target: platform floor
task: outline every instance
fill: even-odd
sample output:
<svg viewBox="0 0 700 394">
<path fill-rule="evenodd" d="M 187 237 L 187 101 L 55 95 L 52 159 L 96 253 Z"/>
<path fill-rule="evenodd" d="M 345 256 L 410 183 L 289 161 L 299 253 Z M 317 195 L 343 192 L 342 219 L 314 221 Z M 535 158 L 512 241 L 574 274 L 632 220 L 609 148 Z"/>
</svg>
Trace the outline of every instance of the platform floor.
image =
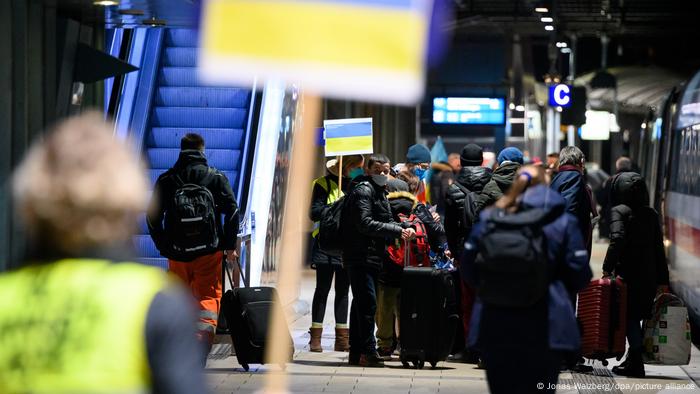
<svg viewBox="0 0 700 394">
<path fill-rule="evenodd" d="M 347 353 L 333 352 L 332 291 L 330 293 L 323 341 L 324 353 L 309 353 L 308 347 L 310 315 L 306 314 L 290 324 L 296 348 L 293 362 L 288 365 L 289 391 L 295 393 L 379 393 L 386 394 L 411 393 L 488 393 L 484 370 L 477 369 L 475 365 L 448 362 L 440 363 L 436 369 L 426 368 L 422 370 L 404 369 L 397 359 L 386 363 L 386 368 L 372 368 L 350 367 L 347 363 Z M 668 367 L 646 366 L 647 379 L 630 379 L 613 376 L 609 371 L 615 360 L 606 368 L 599 363 L 595 364 L 595 375 L 588 375 L 565 373 L 560 374 L 557 394 L 628 393 L 700 393 L 696 382 L 700 382 L 700 352 L 694 347 L 691 365 L 682 367 Z M 280 368 L 276 366 L 251 366 L 249 373 L 243 370 L 232 355 L 232 348 L 226 337 L 220 337 L 221 343 L 215 345 L 209 357 L 206 373 L 211 390 L 216 393 L 252 393 L 262 390 L 266 373 L 280 373 Z M 300 299 L 311 302 L 315 284 L 313 270 L 304 273 Z M 592 264 L 595 275 L 599 276 L 607 244 L 594 244 Z"/>
</svg>

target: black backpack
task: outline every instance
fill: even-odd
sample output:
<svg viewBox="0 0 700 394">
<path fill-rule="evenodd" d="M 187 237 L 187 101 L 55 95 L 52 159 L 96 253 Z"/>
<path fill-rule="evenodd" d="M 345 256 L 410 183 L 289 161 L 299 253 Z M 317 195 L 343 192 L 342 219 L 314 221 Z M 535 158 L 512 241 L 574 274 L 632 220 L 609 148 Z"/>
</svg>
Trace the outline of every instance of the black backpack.
<svg viewBox="0 0 700 394">
<path fill-rule="evenodd" d="M 452 184 L 459 189 L 464 194 L 464 198 L 462 206 L 458 208 L 460 212 L 460 219 L 459 226 L 463 233 L 465 238 L 470 234 L 474 223 L 478 220 L 478 215 L 475 210 L 474 206 L 478 196 L 477 192 L 473 192 L 457 182 Z"/>
<path fill-rule="evenodd" d="M 478 278 L 477 291 L 480 298 L 485 304 L 502 307 L 529 307 L 541 300 L 548 292 L 549 279 L 548 272 L 548 249 L 545 235 L 542 230 L 543 226 L 556 217 L 553 213 L 540 209 L 531 209 L 508 215 L 504 210 L 495 209 L 484 224 L 485 230 L 478 242 L 479 253 L 475 262 Z"/>
<path fill-rule="evenodd" d="M 170 207 L 166 214 L 165 223 L 165 231 L 171 243 L 172 249 L 179 254 L 195 258 L 212 252 L 216 250 L 219 242 L 217 232 L 217 225 L 215 203 L 212 193 L 206 187 L 193 183 L 185 183 L 176 173 L 173 177 L 177 185 Z M 213 174 L 213 170 L 209 168 L 204 180 Z"/>
<path fill-rule="evenodd" d="M 342 196 L 331 205 L 324 213 L 319 223 L 318 244 L 320 249 L 329 254 L 339 256 L 342 252 L 342 248 L 344 243 L 343 236 L 343 220 L 346 220 L 344 215 L 345 207 L 347 204 L 348 196 Z M 362 184 L 372 187 L 368 182 L 361 182 L 356 187 Z"/>
</svg>

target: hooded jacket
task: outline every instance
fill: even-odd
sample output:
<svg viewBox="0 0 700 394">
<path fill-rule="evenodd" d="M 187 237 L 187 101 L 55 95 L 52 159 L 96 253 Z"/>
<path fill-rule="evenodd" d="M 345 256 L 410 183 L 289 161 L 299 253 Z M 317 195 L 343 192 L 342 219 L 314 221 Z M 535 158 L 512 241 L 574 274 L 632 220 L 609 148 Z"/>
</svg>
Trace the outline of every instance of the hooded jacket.
<svg viewBox="0 0 700 394">
<path fill-rule="evenodd" d="M 361 176 L 353 180 L 346 205 L 342 217 L 344 242 L 342 251 L 343 265 L 347 268 L 359 267 L 379 273 L 387 254 L 386 247 L 389 241 L 401 236 L 402 228 L 398 223 L 394 222 L 386 195 L 385 185 L 378 184 L 374 176 Z"/>
<path fill-rule="evenodd" d="M 577 167 L 569 165 L 564 165 L 559 168 L 559 172 L 553 177 L 550 186 L 554 190 L 561 194 L 566 201 L 566 210 L 577 218 L 579 224 L 579 228 L 590 253 L 590 245 L 592 238 L 592 234 L 591 213 L 593 213 L 592 205 L 587 187 L 586 180 L 583 174 Z"/>
<path fill-rule="evenodd" d="M 495 169 L 490 180 L 484 187 L 482 192 L 476 200 L 475 207 L 477 213 L 496 202 L 508 190 L 512 184 L 517 170 L 521 167 L 521 163 L 506 161 L 499 165 L 499 167 Z"/>
<path fill-rule="evenodd" d="M 232 250 L 236 249 L 236 243 L 239 226 L 238 209 L 229 181 L 225 175 L 216 169 L 208 166 L 206 158 L 203 152 L 196 150 L 182 150 L 174 166 L 160 176 L 155 183 L 153 196 L 147 215 L 147 224 L 152 238 L 157 248 L 164 257 L 178 261 L 191 261 L 194 257 L 190 255 L 184 255 L 173 250 L 164 229 L 163 220 L 166 213 L 171 207 L 175 192 L 179 187 L 173 175 L 179 175 L 183 182 L 197 184 L 204 187 L 210 191 L 214 199 L 217 216 L 224 215 L 223 223 L 219 222 L 217 227 L 219 238 L 218 250 Z"/>
<path fill-rule="evenodd" d="M 635 172 L 625 172 L 614 176 L 611 181 L 611 204 L 610 241 L 603 267 L 604 271 L 620 275 L 628 286 L 628 313 L 633 317 L 639 319 L 650 317 L 651 310 L 657 287 L 669 284 L 669 275 L 663 243 L 663 238 L 659 215 L 649 204 L 648 192 L 643 177 Z"/>
<path fill-rule="evenodd" d="M 463 248 L 464 242 L 473 223 L 465 224 L 461 223 L 464 217 L 464 200 L 466 195 L 462 189 L 455 184 L 451 184 L 446 195 L 445 218 L 445 230 L 449 247 L 455 257 L 459 257 Z M 466 166 L 461 169 L 456 178 L 457 183 L 471 192 L 480 194 L 492 178 L 492 172 L 489 168 L 478 166 Z"/>
<path fill-rule="evenodd" d="M 513 327 L 513 330 L 535 330 L 543 326 L 542 332 L 547 333 L 546 343 L 551 350 L 576 351 L 580 346 L 580 337 L 574 310 L 569 297 L 569 292 L 578 292 L 587 285 L 592 275 L 588 262 L 588 255 L 579 231 L 576 218 L 571 214 L 564 212 L 565 200 L 556 192 L 543 185 L 538 185 L 527 190 L 520 201 L 520 209 L 542 208 L 551 212 L 556 211 L 563 212 L 556 219 L 543 226 L 543 231 L 546 239 L 550 270 L 552 277 L 547 296 L 540 302 L 530 308 L 506 308 L 484 305 L 477 299 L 473 311 L 468 342 L 470 346 L 488 345 L 503 339 L 490 334 L 504 330 L 501 327 Z M 485 223 L 492 210 L 487 210 L 481 213 L 481 219 L 472 230 L 462 257 L 462 263 L 464 279 L 473 286 L 479 283 L 474 261 L 478 253 L 478 240 L 485 231 Z M 535 336 L 542 334 L 536 332 L 522 335 Z"/>
<path fill-rule="evenodd" d="M 424 224 L 427 234 L 428 242 L 432 251 L 437 251 L 441 250 L 446 242 L 445 231 L 441 223 L 434 220 L 428 208 L 423 204 L 419 202 L 416 196 L 407 191 L 395 191 L 389 193 L 387 196 L 390 206 L 394 222 L 400 223 L 400 219 L 399 215 L 409 216 L 413 213 Z M 393 287 L 399 287 L 400 283 L 402 268 L 392 261 L 388 256 L 384 262 L 382 271 L 379 277 L 380 282 Z"/>
</svg>

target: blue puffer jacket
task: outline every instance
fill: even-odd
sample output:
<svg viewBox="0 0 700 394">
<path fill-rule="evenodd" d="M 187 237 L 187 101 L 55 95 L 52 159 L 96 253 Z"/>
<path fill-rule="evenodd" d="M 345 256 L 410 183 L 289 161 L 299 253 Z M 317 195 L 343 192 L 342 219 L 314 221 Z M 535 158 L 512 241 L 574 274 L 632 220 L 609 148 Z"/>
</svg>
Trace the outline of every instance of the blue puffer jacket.
<svg viewBox="0 0 700 394">
<path fill-rule="evenodd" d="M 547 240 L 550 266 L 555 275 L 549 286 L 548 304 L 547 308 L 548 318 L 549 348 L 553 350 L 576 351 L 580 346 L 580 336 L 574 311 L 568 292 L 577 292 L 587 285 L 593 275 L 588 264 L 588 255 L 581 236 L 576 218 L 569 213 L 565 213 L 545 226 L 543 230 Z M 562 210 L 566 203 L 561 195 L 543 185 L 530 188 L 526 191 L 520 204 L 520 209 L 541 208 L 552 210 L 557 209 Z M 478 239 L 484 231 L 484 225 L 491 210 L 487 210 L 481 213 L 481 220 L 475 225 L 465 246 L 465 251 L 462 257 L 463 274 L 467 282 L 474 286 L 478 283 L 474 261 L 478 252 Z M 495 309 L 488 312 L 490 316 L 500 316 L 496 319 L 490 319 L 490 324 L 515 327 L 533 327 L 537 325 L 532 322 L 522 320 L 538 318 L 535 314 L 521 313 L 515 314 Z M 481 326 L 481 316 L 485 308 L 494 308 L 483 304 L 477 300 L 473 310 L 470 333 L 468 338 L 469 346 L 478 346 L 480 329 L 487 333 L 490 327 Z"/>
</svg>

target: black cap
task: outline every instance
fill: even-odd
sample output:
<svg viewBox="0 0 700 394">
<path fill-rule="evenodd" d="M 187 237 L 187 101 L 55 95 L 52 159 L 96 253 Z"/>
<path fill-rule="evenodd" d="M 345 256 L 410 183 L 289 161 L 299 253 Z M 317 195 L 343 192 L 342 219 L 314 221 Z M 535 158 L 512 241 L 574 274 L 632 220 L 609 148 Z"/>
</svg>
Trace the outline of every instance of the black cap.
<svg viewBox="0 0 700 394">
<path fill-rule="evenodd" d="M 483 150 L 478 144 L 471 143 L 464 146 L 461 153 L 460 157 L 460 161 L 462 166 L 481 166 L 483 159 Z"/>
</svg>

